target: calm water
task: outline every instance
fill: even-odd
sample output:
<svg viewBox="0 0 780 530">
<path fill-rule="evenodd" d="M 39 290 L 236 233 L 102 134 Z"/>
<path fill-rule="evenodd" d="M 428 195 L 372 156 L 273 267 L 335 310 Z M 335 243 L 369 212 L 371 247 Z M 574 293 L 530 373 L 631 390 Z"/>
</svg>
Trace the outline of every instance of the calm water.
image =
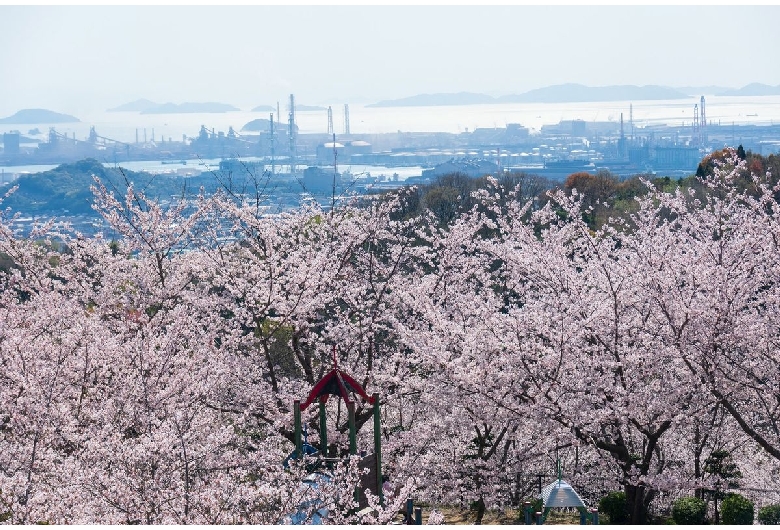
<svg viewBox="0 0 780 530">
<path fill-rule="evenodd" d="M 699 97 L 684 100 L 596 102 L 592 103 L 502 104 L 432 107 L 368 108 L 358 105 L 350 105 L 350 128 L 352 134 L 365 135 L 370 143 L 372 134 L 402 132 L 444 132 L 455 133 L 471 131 L 478 127 L 503 127 L 510 123 L 518 123 L 538 131 L 544 124 L 555 124 L 562 120 L 609 121 L 619 122 L 622 111 L 625 125 L 629 126 L 629 106 L 633 103 L 634 126 L 665 124 L 676 126 L 683 124 L 690 125 L 694 118 L 694 105 L 699 103 Z M 136 113 L 99 111 L 78 115 L 80 123 L 54 125 L 57 131 L 82 140 L 88 137 L 90 126 L 94 126 L 99 135 L 123 142 L 135 143 L 137 131 L 139 141 L 144 141 L 144 128 L 147 140 L 171 139 L 180 142 L 183 136 L 196 137 L 202 124 L 211 129 L 227 132 L 230 125 L 237 131 L 253 119 L 269 117 L 267 112 L 236 111 L 218 114 L 185 114 L 143 115 Z M 780 96 L 746 97 L 705 96 L 707 121 L 716 124 L 780 124 Z M 296 122 L 301 133 L 327 133 L 327 110 L 317 111 L 296 112 Z M 16 129 L 24 133 L 37 127 L 45 138 L 49 124 L 12 125 L 2 124 L 0 133 Z M 344 131 L 343 103 L 333 104 L 333 119 L 337 135 Z M 282 106 L 283 122 L 287 121 L 287 111 Z"/>
<path fill-rule="evenodd" d="M 143 171 L 151 173 L 168 174 L 175 173 L 180 170 L 193 170 L 200 172 L 219 171 L 219 164 L 222 159 L 195 159 L 187 160 L 187 164 L 163 164 L 159 161 L 130 161 L 122 162 L 117 165 L 132 171 Z M 385 182 L 395 178 L 401 182 L 410 177 L 421 176 L 423 168 L 419 166 L 397 167 L 390 168 L 382 166 L 372 166 L 344 164 L 339 166 L 339 172 L 349 172 L 356 176 L 379 177 Z M 0 185 L 11 181 L 21 174 L 43 172 L 57 167 L 57 165 L 27 165 L 25 166 L 10 166 L 0 167 Z M 275 168 L 277 172 L 287 172 L 290 167 L 277 164 Z M 242 158 L 245 162 L 254 162 L 260 159 L 252 157 Z M 111 162 L 102 162 L 107 166 L 112 167 Z M 265 169 L 270 172 L 272 168 L 266 164 Z"/>
</svg>

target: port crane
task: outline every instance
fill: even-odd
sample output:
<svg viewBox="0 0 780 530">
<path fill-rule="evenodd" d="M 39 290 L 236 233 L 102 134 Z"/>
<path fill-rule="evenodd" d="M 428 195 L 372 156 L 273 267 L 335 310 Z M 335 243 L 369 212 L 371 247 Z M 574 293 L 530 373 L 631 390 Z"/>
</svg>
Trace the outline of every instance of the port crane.
<svg viewBox="0 0 780 530">
<path fill-rule="evenodd" d="M 59 141 L 63 141 L 75 144 L 82 143 L 87 143 L 81 140 L 77 140 L 75 137 L 75 132 L 73 137 L 69 136 L 64 133 L 57 132 L 54 127 L 50 127 L 49 131 L 48 138 L 49 143 L 53 145 L 59 142 Z"/>
<path fill-rule="evenodd" d="M 118 144 L 129 148 L 131 144 L 99 135 L 97 133 L 94 126 L 90 128 L 89 137 L 85 140 L 80 140 L 72 136 L 58 132 L 53 126 L 49 130 L 49 143 L 56 143 L 60 141 L 64 141 L 76 145 L 80 144 L 93 146 L 101 144 L 104 146 L 108 146 L 108 144 Z"/>
<path fill-rule="evenodd" d="M 112 144 L 118 144 L 124 146 L 128 151 L 132 144 L 128 143 L 102 136 L 97 134 L 94 126 L 90 128 L 90 134 L 88 138 L 88 141 L 90 144 L 97 145 L 99 140 L 103 140 L 102 144 L 106 147 L 109 143 Z"/>
<path fill-rule="evenodd" d="M 256 143 L 246 139 L 239 133 L 234 130 L 232 126 L 230 126 L 227 134 L 227 138 L 236 141 L 242 142 L 248 144 L 253 144 Z"/>
</svg>

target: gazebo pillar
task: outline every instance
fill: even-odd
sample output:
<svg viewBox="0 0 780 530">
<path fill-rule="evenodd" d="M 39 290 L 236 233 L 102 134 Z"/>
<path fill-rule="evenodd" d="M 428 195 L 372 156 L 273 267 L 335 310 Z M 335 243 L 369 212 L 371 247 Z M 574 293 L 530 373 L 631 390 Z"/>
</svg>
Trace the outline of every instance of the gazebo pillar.
<svg viewBox="0 0 780 530">
<path fill-rule="evenodd" d="M 355 411 L 354 402 L 350 402 L 347 404 L 348 412 L 349 434 L 349 451 L 350 455 L 357 455 L 356 434 Z"/>
<path fill-rule="evenodd" d="M 380 503 L 381 506 L 384 506 L 384 501 L 381 456 L 381 425 L 379 395 L 376 391 L 372 396 L 374 400 L 373 407 L 374 433 L 374 444 L 376 460 L 376 485 Z"/>
<path fill-rule="evenodd" d="M 328 446 L 327 432 L 326 413 L 325 401 L 321 399 L 319 403 L 320 442 L 320 452 L 323 456 L 327 456 Z"/>
<path fill-rule="evenodd" d="M 302 458 L 302 436 L 301 413 L 300 400 L 294 400 L 294 436 L 296 449 L 298 458 Z"/>
</svg>

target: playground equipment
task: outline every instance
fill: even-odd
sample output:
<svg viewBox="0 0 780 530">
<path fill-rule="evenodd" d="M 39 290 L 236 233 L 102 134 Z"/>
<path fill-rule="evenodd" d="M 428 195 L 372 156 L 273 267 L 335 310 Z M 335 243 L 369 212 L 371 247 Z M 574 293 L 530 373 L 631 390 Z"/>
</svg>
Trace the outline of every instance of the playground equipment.
<svg viewBox="0 0 780 530">
<path fill-rule="evenodd" d="M 525 524 L 532 524 L 532 519 L 534 524 L 544 524 L 551 510 L 555 508 L 576 508 L 580 514 L 580 524 L 599 524 L 598 519 L 598 510 L 594 509 L 588 509 L 580 496 L 569 483 L 562 479 L 562 471 L 559 459 L 557 465 L 558 476 L 556 481 L 549 484 L 542 489 L 541 496 L 543 504 L 543 512 L 533 512 L 530 502 L 524 503 Z"/>
<path fill-rule="evenodd" d="M 315 448 L 302 439 L 302 412 L 316 401 L 319 405 L 319 418 L 320 460 L 326 464 L 337 459 L 334 455 L 327 455 L 328 439 L 326 405 L 330 396 L 334 396 L 344 401 L 348 410 L 349 455 L 357 455 L 357 438 L 355 417 L 356 403 L 355 395 L 373 407 L 374 435 L 374 453 L 364 456 L 359 463 L 359 467 L 369 469 L 369 473 L 361 478 L 361 491 L 356 494 L 361 508 L 368 505 L 362 491 L 367 489 L 379 497 L 380 503 L 385 504 L 382 488 L 381 453 L 380 400 L 377 392 L 370 397 L 361 385 L 349 375 L 338 368 L 334 346 L 333 368 L 315 384 L 303 403 L 299 400 L 293 400 L 295 450 L 284 462 L 298 458 L 302 455 L 318 453 Z"/>
</svg>

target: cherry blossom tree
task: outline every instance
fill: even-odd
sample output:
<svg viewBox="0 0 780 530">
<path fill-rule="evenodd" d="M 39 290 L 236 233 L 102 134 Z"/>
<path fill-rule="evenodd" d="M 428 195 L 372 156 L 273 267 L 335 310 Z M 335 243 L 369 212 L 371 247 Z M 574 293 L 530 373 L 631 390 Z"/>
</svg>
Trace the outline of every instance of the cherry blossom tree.
<svg viewBox="0 0 780 530">
<path fill-rule="evenodd" d="M 454 384 L 513 414 L 517 423 L 525 419 L 524 435 L 532 435 L 533 426 L 558 425 L 549 431 L 556 445 L 578 442 L 590 446 L 611 459 L 626 490 L 634 521 L 645 521 L 648 506 L 663 483 L 665 462 L 662 437 L 692 414 L 697 399 L 690 373 L 676 353 L 648 323 L 654 308 L 635 279 L 638 263 L 636 248 L 642 245 L 635 232 L 608 225 L 594 234 L 581 219 L 579 202 L 559 193 L 546 207 L 532 215 L 532 222 L 527 222 L 529 204 L 514 202 L 485 211 L 477 209 L 447 234 L 452 254 L 439 255 L 438 272 L 456 262 L 457 279 L 432 276 L 431 281 L 441 280 L 448 292 L 423 310 L 435 342 L 458 333 L 464 336 L 454 348 L 451 341 L 431 347 L 449 372 L 464 366 L 454 377 Z M 483 197 L 490 205 L 491 194 Z"/>
<path fill-rule="evenodd" d="M 750 438 L 775 459 L 780 459 L 780 403 L 778 337 L 778 221 L 777 189 L 768 186 L 770 175 L 752 175 L 755 192 L 735 186 L 735 182 L 746 171 L 744 162 L 734 157 L 716 165 L 713 176 L 703 178 L 705 195 L 697 197 L 684 197 L 680 194 L 655 194 L 656 200 L 675 215 L 675 222 L 661 227 L 662 234 L 675 245 L 661 274 L 658 265 L 649 286 L 662 315 L 661 325 L 668 342 L 675 345 L 679 356 L 704 389 L 727 411 Z"/>
<path fill-rule="evenodd" d="M 388 522 L 411 492 L 434 505 L 475 503 L 479 520 L 485 509 L 519 503 L 531 492 L 530 475 L 552 475 L 561 460 L 566 477 L 595 496 L 606 486 L 625 489 L 633 522 L 646 522 L 651 509 L 682 493 L 712 488 L 714 476 L 704 462 L 718 451 L 728 452 L 749 487 L 771 480 L 780 462 L 780 379 L 778 354 L 780 193 L 767 175 L 753 175 L 747 187 L 744 163 L 732 157 L 701 178 L 695 189 L 664 193 L 649 184 L 630 212 L 592 229 L 590 212 L 575 189 L 549 193 L 545 205 L 529 200 L 526 188 L 505 189 L 495 180 L 464 203 L 474 207 L 442 224 L 430 212 L 411 217 L 403 196 L 356 200 L 324 209 L 314 204 L 273 215 L 239 195 L 199 196 L 164 206 L 130 187 L 120 200 L 97 181 L 94 202 L 115 238 L 86 237 L 50 220 L 25 237 L 13 233 L 13 217 L 0 211 L 0 471 L 0 518 L 16 523 L 269 524 L 326 515 L 327 522 Z M 335 363 L 380 396 L 384 470 L 395 486 L 383 506 L 369 493 L 369 509 L 358 513 L 354 499 L 360 473 L 353 457 L 314 477 L 308 460 L 282 466 L 293 447 L 292 407 Z M 346 408 L 333 401 L 328 406 L 329 442 L 346 445 Z M 359 450 L 372 450 L 372 408 L 358 402 Z M 326 450 L 315 434 L 319 424 L 314 406 L 303 414 L 311 444 Z"/>
<path fill-rule="evenodd" d="M 124 202 L 117 201 L 105 188 L 97 187 L 97 205 L 120 238 L 114 243 L 64 234 L 60 240 L 36 241 L 44 229 L 25 239 L 16 239 L 4 223 L 0 248 L 14 263 L 4 280 L 0 350 L 4 367 L 3 408 L 2 498 L 10 520 L 17 522 L 211 523 L 276 522 L 299 510 L 306 498 L 353 499 L 357 466 L 337 482 L 318 491 L 301 490 L 302 470 L 291 472 L 281 465 L 290 443 L 244 410 L 226 410 L 219 405 L 236 388 L 233 371 L 245 336 L 237 319 L 225 318 L 226 294 L 207 280 L 215 276 L 205 253 L 191 251 L 200 220 L 212 212 L 210 203 L 178 204 L 168 211 L 130 190 Z M 351 500 L 340 510 L 330 509 L 331 517 L 345 517 L 352 509 Z"/>
</svg>

